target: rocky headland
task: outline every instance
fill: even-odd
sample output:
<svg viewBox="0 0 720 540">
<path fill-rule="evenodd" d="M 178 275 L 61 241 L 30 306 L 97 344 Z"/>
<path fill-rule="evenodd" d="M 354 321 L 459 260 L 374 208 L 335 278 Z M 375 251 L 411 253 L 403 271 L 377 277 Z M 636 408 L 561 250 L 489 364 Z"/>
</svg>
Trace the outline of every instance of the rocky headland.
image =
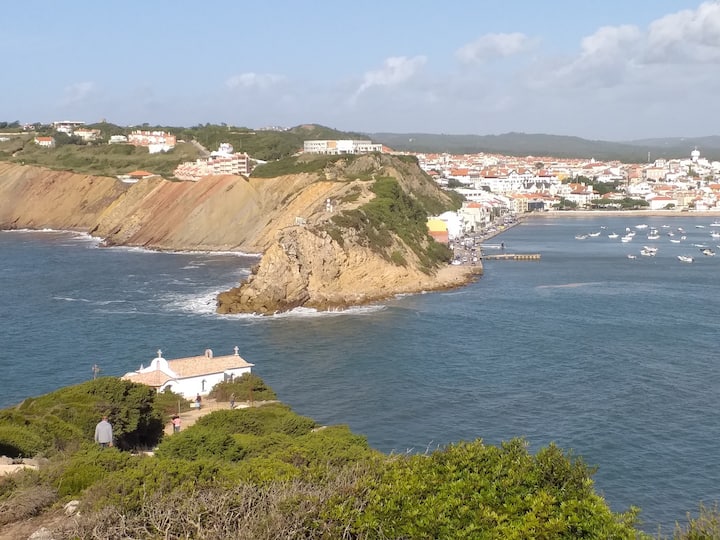
<svg viewBox="0 0 720 540">
<path fill-rule="evenodd" d="M 218 296 L 218 312 L 269 314 L 301 306 L 331 310 L 369 302 L 398 294 L 457 287 L 473 278 L 469 268 L 447 266 L 437 245 L 415 228 L 427 211 L 442 211 L 453 203 L 419 168 L 413 160 L 383 155 L 370 155 L 325 161 L 313 171 L 267 177 L 210 176 L 198 182 L 175 182 L 153 177 L 130 185 L 114 179 L 0 162 L 0 229 L 62 229 L 86 232 L 103 239 L 106 245 L 140 246 L 148 249 L 190 251 L 232 251 L 263 254 L 248 281 Z M 379 200 L 376 183 L 383 182 L 385 208 L 372 202 Z"/>
</svg>

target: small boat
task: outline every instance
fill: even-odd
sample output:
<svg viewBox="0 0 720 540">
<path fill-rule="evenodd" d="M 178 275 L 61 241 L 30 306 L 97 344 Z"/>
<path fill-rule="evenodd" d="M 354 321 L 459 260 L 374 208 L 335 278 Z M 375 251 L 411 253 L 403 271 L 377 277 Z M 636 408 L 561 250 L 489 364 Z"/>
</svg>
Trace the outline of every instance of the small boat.
<svg viewBox="0 0 720 540">
<path fill-rule="evenodd" d="M 657 234 L 648 234 L 647 239 L 650 240 L 656 240 L 660 238 L 661 237 Z"/>
<path fill-rule="evenodd" d="M 632 241 L 633 237 L 632 236 L 626 235 L 621 238 L 621 242 L 626 243 Z"/>
<path fill-rule="evenodd" d="M 720 227 L 720 221 L 716 220 L 714 222 L 709 225 L 712 227 Z"/>
<path fill-rule="evenodd" d="M 634 226 L 636 227 L 634 228 L 639 229 L 645 229 L 649 226 L 646 224 L 639 224 Z"/>
<path fill-rule="evenodd" d="M 711 249 L 709 248 L 705 248 L 701 250 L 701 253 L 706 256 L 715 256 L 715 252 Z"/>
<path fill-rule="evenodd" d="M 673 243 L 679 243 L 682 242 L 678 239 L 670 239 L 670 242 Z"/>
<path fill-rule="evenodd" d="M 608 234 L 608 238 L 613 239 L 615 239 L 619 237 L 619 235 L 618 234 L 613 232 L 614 233 Z"/>
<path fill-rule="evenodd" d="M 684 235 L 682 235 L 680 239 L 682 240 L 686 240 L 687 237 Z"/>
<path fill-rule="evenodd" d="M 695 228 L 701 229 L 706 227 L 703 225 L 696 225 Z"/>
<path fill-rule="evenodd" d="M 595 232 L 589 233 L 590 238 L 591 237 L 597 237 L 602 233 L 598 231 L 599 232 Z"/>
<path fill-rule="evenodd" d="M 694 262 L 694 258 L 690 256 L 684 255 L 678 255 L 677 257 L 679 261 L 686 263 L 690 263 Z"/>
<path fill-rule="evenodd" d="M 684 233 L 685 231 L 682 227 L 678 227 L 678 232 Z"/>
<path fill-rule="evenodd" d="M 711 233 L 711 237 L 714 238 L 720 238 L 720 232 L 714 231 Z"/>
<path fill-rule="evenodd" d="M 584 235 L 576 235 L 575 238 L 577 240 L 582 240 L 587 239 L 588 235 L 582 234 Z"/>
<path fill-rule="evenodd" d="M 629 259 L 635 259 L 637 258 L 636 255 L 632 254 L 628 254 L 627 257 Z"/>
<path fill-rule="evenodd" d="M 642 250 L 641 250 L 640 254 L 644 256 L 652 257 L 656 256 L 658 250 L 644 249 Z"/>
</svg>

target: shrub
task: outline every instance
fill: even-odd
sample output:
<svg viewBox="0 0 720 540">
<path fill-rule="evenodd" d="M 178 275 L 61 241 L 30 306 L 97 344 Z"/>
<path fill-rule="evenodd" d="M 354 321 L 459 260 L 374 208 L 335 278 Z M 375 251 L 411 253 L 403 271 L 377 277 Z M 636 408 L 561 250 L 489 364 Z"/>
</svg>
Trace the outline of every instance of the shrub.
<svg viewBox="0 0 720 540">
<path fill-rule="evenodd" d="M 39 433 L 30 427 L 4 423 L 0 423 L 0 455 L 3 455 L 14 458 L 23 456 L 28 457 L 34 456 L 47 449 L 48 446 Z"/>
<path fill-rule="evenodd" d="M 293 435 L 309 432 L 316 424 L 313 420 L 296 414 L 288 406 L 283 404 L 274 403 L 256 407 L 233 410 L 221 410 L 205 416 L 199 419 L 196 425 L 205 427 L 217 432 L 232 434 L 245 433 L 243 434 L 265 435 L 278 432 Z"/>
<path fill-rule="evenodd" d="M 232 381 L 227 381 L 216 384 L 208 395 L 218 401 L 229 401 L 232 394 L 234 394 L 236 401 L 266 401 L 278 399 L 275 393 L 260 377 L 251 373 L 246 373 Z"/>
<path fill-rule="evenodd" d="M 194 426 L 168 438 L 159 445 L 155 453 L 159 458 L 172 459 L 195 460 L 202 459 L 219 459 L 229 461 L 239 461 L 245 456 L 246 452 L 233 438 L 230 434 L 207 427 Z"/>
</svg>

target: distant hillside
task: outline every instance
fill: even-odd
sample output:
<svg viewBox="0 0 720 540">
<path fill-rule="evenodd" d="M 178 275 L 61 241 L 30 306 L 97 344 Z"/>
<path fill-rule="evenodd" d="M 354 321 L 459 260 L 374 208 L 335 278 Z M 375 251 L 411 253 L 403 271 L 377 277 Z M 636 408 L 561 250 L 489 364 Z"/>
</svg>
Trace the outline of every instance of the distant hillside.
<svg viewBox="0 0 720 540">
<path fill-rule="evenodd" d="M 366 135 L 376 141 L 398 150 L 421 152 L 473 153 L 485 152 L 517 156 L 550 156 L 562 158 L 594 158 L 598 160 L 617 160 L 628 163 L 643 163 L 648 161 L 648 151 L 652 160 L 659 158 L 679 158 L 688 157 L 696 145 L 702 151 L 702 155 L 710 159 L 720 159 L 720 137 L 707 137 L 680 139 L 656 139 L 645 141 L 617 142 L 589 140 L 576 137 L 539 134 L 509 133 L 498 135 L 458 135 L 415 133 L 373 133 Z"/>
</svg>

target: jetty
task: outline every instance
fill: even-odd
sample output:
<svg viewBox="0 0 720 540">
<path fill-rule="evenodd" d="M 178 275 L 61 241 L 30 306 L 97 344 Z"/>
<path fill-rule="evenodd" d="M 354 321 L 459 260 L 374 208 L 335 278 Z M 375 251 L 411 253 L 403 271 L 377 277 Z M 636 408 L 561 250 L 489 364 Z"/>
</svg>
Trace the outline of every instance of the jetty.
<svg viewBox="0 0 720 540">
<path fill-rule="evenodd" d="M 507 260 L 530 261 L 538 261 L 541 259 L 541 255 L 537 253 L 533 254 L 505 253 L 499 254 L 483 254 L 482 259 L 485 260 Z"/>
</svg>

